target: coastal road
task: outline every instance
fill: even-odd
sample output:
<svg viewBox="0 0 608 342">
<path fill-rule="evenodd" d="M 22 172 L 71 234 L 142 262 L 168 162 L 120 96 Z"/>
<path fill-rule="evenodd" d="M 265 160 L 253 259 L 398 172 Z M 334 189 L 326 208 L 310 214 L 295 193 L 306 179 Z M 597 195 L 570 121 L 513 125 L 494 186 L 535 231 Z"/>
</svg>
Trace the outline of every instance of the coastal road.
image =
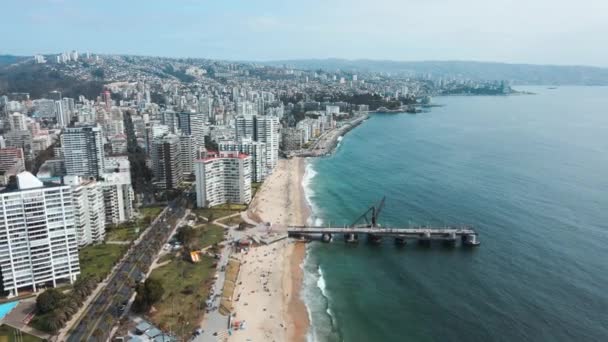
<svg viewBox="0 0 608 342">
<path fill-rule="evenodd" d="M 187 199 L 184 195 L 177 199 L 169 202 L 168 207 L 151 225 L 142 235 L 139 240 L 127 252 L 117 271 L 109 279 L 106 286 L 89 306 L 78 324 L 69 334 L 67 341 L 73 342 L 86 341 L 106 341 L 112 328 L 123 314 L 118 308 L 128 301 L 135 291 L 134 286 L 143 276 L 168 238 L 179 219 L 185 215 L 185 206 Z"/>
</svg>

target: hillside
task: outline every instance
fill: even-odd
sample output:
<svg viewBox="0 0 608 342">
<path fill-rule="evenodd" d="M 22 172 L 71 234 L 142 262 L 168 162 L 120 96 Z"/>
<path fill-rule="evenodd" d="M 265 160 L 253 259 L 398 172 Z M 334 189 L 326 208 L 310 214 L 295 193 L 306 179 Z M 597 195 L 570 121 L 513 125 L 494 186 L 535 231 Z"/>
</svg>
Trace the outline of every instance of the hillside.
<svg viewBox="0 0 608 342">
<path fill-rule="evenodd" d="M 465 78 L 475 80 L 510 80 L 512 84 L 527 85 L 608 85 L 608 68 L 603 68 L 583 66 L 566 66 L 498 63 L 489 62 L 453 61 L 422 61 L 410 62 L 371 60 L 319 59 L 311 59 L 309 60 L 290 60 L 265 62 L 266 65 L 285 65 L 300 69 L 313 70 L 317 69 L 350 71 L 354 73 L 369 72 L 382 72 L 407 76 L 431 75 L 437 77 L 446 77 Z"/>
</svg>

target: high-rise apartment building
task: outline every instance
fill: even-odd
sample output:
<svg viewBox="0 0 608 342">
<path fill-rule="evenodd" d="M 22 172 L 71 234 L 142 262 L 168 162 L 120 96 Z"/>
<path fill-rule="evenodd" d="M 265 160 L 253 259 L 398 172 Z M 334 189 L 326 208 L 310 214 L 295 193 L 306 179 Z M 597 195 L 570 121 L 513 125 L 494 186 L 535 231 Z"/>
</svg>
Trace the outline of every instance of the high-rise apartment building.
<svg viewBox="0 0 608 342">
<path fill-rule="evenodd" d="M 181 156 L 180 138 L 176 135 L 171 133 L 154 138 L 151 154 L 152 159 L 153 171 L 155 179 L 155 186 L 160 189 L 174 189 L 181 185 L 183 178 L 183 172 Z"/>
<path fill-rule="evenodd" d="M 77 127 L 65 128 L 62 133 L 61 140 L 63 155 L 65 162 L 66 174 L 87 177 L 99 177 L 104 171 L 104 153 L 101 128 L 97 126 L 83 126 Z"/>
<path fill-rule="evenodd" d="M 236 118 L 235 123 L 235 134 L 237 142 L 251 140 L 264 143 L 266 144 L 266 157 L 265 164 L 266 170 L 265 174 L 271 173 L 278 161 L 278 154 L 280 138 L 279 132 L 280 128 L 279 118 L 272 116 L 250 116 L 244 115 Z"/>
<path fill-rule="evenodd" d="M 220 153 L 234 151 L 249 155 L 252 159 L 251 178 L 253 182 L 263 182 L 267 175 L 266 160 L 267 156 L 265 143 L 254 141 L 250 139 L 243 139 L 239 142 L 231 141 L 225 141 L 218 143 L 218 146 Z"/>
<path fill-rule="evenodd" d="M 78 244 L 80 248 L 91 244 L 104 242 L 105 234 L 105 216 L 104 193 L 101 184 L 95 180 L 83 179 L 78 176 L 66 176 L 64 182 L 72 187 L 72 201 L 74 208 L 74 215 Z"/>
<path fill-rule="evenodd" d="M 278 156 L 280 137 L 280 125 L 278 117 L 264 116 L 258 116 L 255 121 L 255 141 L 266 143 L 266 165 L 269 174 L 276 167 L 278 160 Z"/>
<path fill-rule="evenodd" d="M 199 150 L 194 143 L 194 138 L 190 135 L 183 134 L 179 136 L 180 144 L 180 158 L 181 162 L 182 170 L 185 175 L 189 175 L 193 173 L 194 169 L 194 161 L 197 157 L 197 153 Z"/>
<path fill-rule="evenodd" d="M 205 135 L 209 135 L 209 128 L 206 124 L 206 115 L 200 112 L 183 112 L 178 114 L 179 127 L 182 134 L 192 135 L 194 145 L 198 148 L 204 147 L 205 139 Z"/>
<path fill-rule="evenodd" d="M 103 181 L 100 182 L 103 189 L 104 200 L 105 204 L 106 222 L 107 225 L 114 224 L 118 224 L 132 219 L 134 214 L 133 203 L 135 199 L 135 195 L 131 184 L 130 163 L 127 157 L 110 157 L 106 159 L 106 173 L 102 174 Z"/>
<path fill-rule="evenodd" d="M 209 153 L 207 158 L 195 161 L 196 190 L 197 202 L 197 207 L 208 207 L 230 202 L 246 204 L 251 201 L 251 157 L 247 155 L 235 151 L 231 152 Z"/>
<path fill-rule="evenodd" d="M 256 116 L 252 115 L 241 115 L 235 118 L 235 135 L 237 140 L 244 139 L 255 139 L 255 126 Z"/>
<path fill-rule="evenodd" d="M 55 116 L 58 128 L 62 128 L 67 127 L 70 123 L 70 116 L 68 110 L 64 108 L 64 106 L 63 102 L 58 100 L 59 101 L 55 101 Z"/>
<path fill-rule="evenodd" d="M 23 172 L 17 175 L 17 188 L 0 193 L 0 230 L 0 264 L 4 289 L 12 296 L 18 295 L 18 289 L 29 288 L 35 291 L 39 288 L 47 286 L 55 286 L 62 281 L 73 282 L 80 272 L 72 196 L 71 186 L 46 186 L 29 172 Z"/>
</svg>

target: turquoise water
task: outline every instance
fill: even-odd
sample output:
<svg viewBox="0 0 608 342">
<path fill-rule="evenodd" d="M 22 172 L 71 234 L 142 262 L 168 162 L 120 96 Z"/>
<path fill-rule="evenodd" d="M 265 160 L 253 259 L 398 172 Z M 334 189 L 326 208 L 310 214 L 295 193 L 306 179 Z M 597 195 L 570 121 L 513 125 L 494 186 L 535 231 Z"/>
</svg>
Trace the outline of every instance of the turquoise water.
<svg viewBox="0 0 608 342">
<path fill-rule="evenodd" d="M 303 294 L 312 318 L 310 340 L 335 341 L 606 341 L 608 334 L 608 87 L 564 87 L 554 90 L 539 87 L 524 89 L 538 92 L 533 96 L 485 97 L 447 97 L 433 99 L 444 106 L 419 115 L 397 114 L 376 114 L 345 137 L 334 155 L 310 161 L 307 171 L 308 193 L 318 223 L 349 224 L 370 205 L 386 194 L 388 200 L 380 221 L 385 225 L 429 224 L 435 225 L 468 223 L 476 226 L 482 244 L 478 249 L 448 248 L 439 245 L 425 248 L 410 244 L 401 249 L 388 240 L 379 246 L 345 244 L 337 239 L 331 244 L 314 243 L 309 245 Z"/>
<path fill-rule="evenodd" d="M 19 301 L 14 301 L 12 302 L 11 302 L 0 304 L 0 320 L 2 319 L 19 304 Z"/>
</svg>

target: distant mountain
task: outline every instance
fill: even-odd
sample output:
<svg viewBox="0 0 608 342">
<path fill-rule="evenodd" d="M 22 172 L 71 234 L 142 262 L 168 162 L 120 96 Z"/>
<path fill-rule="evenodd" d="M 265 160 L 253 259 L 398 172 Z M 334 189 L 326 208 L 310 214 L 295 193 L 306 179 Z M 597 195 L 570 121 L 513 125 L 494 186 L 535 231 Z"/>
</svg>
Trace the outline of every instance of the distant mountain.
<svg viewBox="0 0 608 342">
<path fill-rule="evenodd" d="M 321 69 L 328 71 L 340 70 L 354 73 L 371 72 L 383 72 L 396 75 L 413 76 L 431 75 L 437 77 L 449 77 L 464 78 L 476 80 L 507 80 L 519 85 L 608 85 L 608 68 L 603 68 L 583 66 L 571 66 L 515 64 L 488 62 L 456 61 L 426 61 L 408 62 L 377 60 L 314 59 L 308 60 L 289 60 L 264 62 L 263 64 L 276 66 L 285 65 L 295 68 L 312 70 Z"/>
</svg>

